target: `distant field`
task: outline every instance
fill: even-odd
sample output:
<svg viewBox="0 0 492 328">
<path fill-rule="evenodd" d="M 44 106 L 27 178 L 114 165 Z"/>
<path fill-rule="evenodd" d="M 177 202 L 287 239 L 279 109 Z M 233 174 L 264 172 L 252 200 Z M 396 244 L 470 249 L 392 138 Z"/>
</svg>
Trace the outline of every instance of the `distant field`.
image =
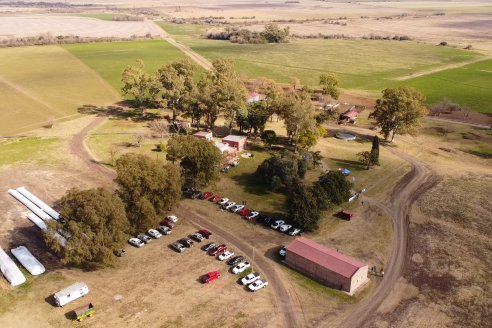
<svg viewBox="0 0 492 328">
<path fill-rule="evenodd" d="M 0 105 L 0 135 L 16 133 L 38 127 L 52 119 L 66 118 L 77 114 L 77 109 L 85 104 L 104 105 L 118 101 L 118 96 L 112 88 L 95 73 L 65 50 L 56 46 L 43 46 L 41 47 L 28 47 L 0 50 L 0 91 L 2 98 Z"/>
<path fill-rule="evenodd" d="M 492 60 L 486 60 L 480 62 L 412 79 L 403 82 L 400 84 L 413 86 L 426 94 L 428 103 L 434 103 L 446 97 L 457 103 L 468 106 L 475 111 L 487 113 L 492 113 Z"/>
<path fill-rule="evenodd" d="M 83 17 L 100 19 L 101 20 L 112 21 L 113 19 L 114 14 L 102 13 L 76 13 L 78 14 L 74 14 L 74 16 Z"/>
<path fill-rule="evenodd" d="M 154 70 L 163 65 L 186 56 L 173 46 L 162 40 L 154 40 L 152 41 L 143 41 L 121 42 L 105 43 L 83 44 L 66 45 L 62 46 L 94 70 L 112 86 L 119 92 L 122 86 L 121 79 L 121 74 L 126 66 L 134 63 L 138 59 L 142 59 L 145 63 L 147 70 Z"/>
</svg>

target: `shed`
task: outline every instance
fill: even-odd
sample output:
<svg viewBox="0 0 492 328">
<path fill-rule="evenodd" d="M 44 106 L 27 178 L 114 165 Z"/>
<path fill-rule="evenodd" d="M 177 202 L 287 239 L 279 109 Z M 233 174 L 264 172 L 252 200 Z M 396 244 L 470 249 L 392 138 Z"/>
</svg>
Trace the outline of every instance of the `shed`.
<svg viewBox="0 0 492 328">
<path fill-rule="evenodd" d="M 358 112 L 354 110 L 350 109 L 340 115 L 340 120 L 344 120 L 353 123 L 355 123 L 358 117 Z"/>
<path fill-rule="evenodd" d="M 25 246 L 20 246 L 11 250 L 12 253 L 23 266 L 33 275 L 39 275 L 45 272 L 45 268 L 30 252 Z"/>
<path fill-rule="evenodd" d="M 345 291 L 351 295 L 360 287 L 367 282 L 368 266 L 358 260 L 340 253 L 337 251 L 324 246 L 306 238 L 302 237 L 297 239 L 286 247 L 286 255 L 285 260 L 286 264 L 296 270 L 325 285 Z"/>
<path fill-rule="evenodd" d="M 236 149 L 229 146 L 228 144 L 216 141 L 214 144 L 219 150 L 222 154 L 234 154 L 238 151 Z"/>
<path fill-rule="evenodd" d="M 194 136 L 194 137 L 202 139 L 205 139 L 209 141 L 212 140 L 213 136 L 212 132 L 204 131 L 200 131 L 192 135 Z"/>
<path fill-rule="evenodd" d="M 229 135 L 222 139 L 222 142 L 227 144 L 231 147 L 237 149 L 235 150 L 240 151 L 244 150 L 244 148 L 247 142 L 247 137 L 243 136 L 233 135 Z"/>
<path fill-rule="evenodd" d="M 11 258 L 7 254 L 1 247 L 0 249 L 0 270 L 2 273 L 12 286 L 18 286 L 26 281 L 25 277 Z"/>
</svg>

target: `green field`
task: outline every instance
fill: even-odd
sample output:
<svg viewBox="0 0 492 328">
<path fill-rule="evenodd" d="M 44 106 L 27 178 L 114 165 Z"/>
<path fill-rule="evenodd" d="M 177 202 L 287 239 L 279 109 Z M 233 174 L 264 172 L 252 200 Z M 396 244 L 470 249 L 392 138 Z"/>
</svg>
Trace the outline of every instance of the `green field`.
<svg viewBox="0 0 492 328">
<path fill-rule="evenodd" d="M 105 13 L 76 13 L 78 14 L 74 14 L 74 16 L 92 18 L 99 19 L 101 20 L 112 21 L 115 14 Z"/>
<path fill-rule="evenodd" d="M 118 94 L 103 80 L 93 71 L 76 58 L 59 46 L 39 46 L 37 47 L 28 47 L 4 49 L 0 49 L 0 92 L 3 97 L 0 107 L 0 135 L 13 134 L 41 126 L 51 119 L 60 119 L 78 115 L 77 108 L 87 104 L 102 105 L 113 103 L 119 99 Z"/>
<path fill-rule="evenodd" d="M 124 69 L 127 65 L 132 64 L 138 59 L 142 59 L 145 63 L 147 70 L 154 70 L 163 65 L 181 58 L 186 57 L 183 53 L 168 43 L 162 40 L 154 40 L 150 41 L 140 41 L 120 42 L 102 43 L 82 44 L 64 45 L 63 47 L 86 64 L 95 71 L 118 91 L 122 88 L 121 76 Z"/>
<path fill-rule="evenodd" d="M 53 164 L 59 162 L 53 159 L 53 155 L 60 147 L 62 141 L 58 138 L 21 138 L 19 139 L 11 139 L 0 142 L 0 166 L 19 163 L 26 163 L 26 162 L 38 164 L 46 164 L 48 163 Z"/>
<path fill-rule="evenodd" d="M 489 111 L 482 106 L 492 95 L 484 89 L 492 83 L 490 79 L 491 73 L 482 72 L 476 74 L 480 68 L 487 70 L 490 64 L 473 64 L 468 67 L 478 67 L 474 70 L 470 69 L 462 85 L 466 85 L 465 96 L 457 96 L 456 89 L 462 89 L 454 84 L 455 78 L 452 70 L 445 71 L 449 73 L 447 84 L 453 84 L 453 89 L 440 87 L 434 75 L 405 81 L 398 81 L 397 79 L 433 69 L 440 66 L 465 63 L 483 56 L 476 52 L 415 42 L 359 40 L 301 40 L 297 39 L 285 44 L 272 44 L 246 45 L 234 44 L 227 41 L 209 40 L 199 37 L 207 29 L 202 26 L 160 22 L 160 26 L 182 43 L 187 45 L 208 59 L 223 57 L 233 59 L 238 70 L 251 77 L 264 76 L 272 78 L 279 82 L 288 83 L 293 76 L 300 78 L 303 84 L 316 85 L 320 74 L 329 71 L 334 72 L 341 78 L 341 86 L 345 89 L 369 91 L 372 95 L 379 96 L 379 91 L 387 87 L 401 85 L 414 85 L 423 91 L 431 102 L 442 99 L 446 95 L 455 97 L 458 102 L 463 101 L 475 111 Z M 476 84 L 483 83 L 481 87 Z"/>
</svg>

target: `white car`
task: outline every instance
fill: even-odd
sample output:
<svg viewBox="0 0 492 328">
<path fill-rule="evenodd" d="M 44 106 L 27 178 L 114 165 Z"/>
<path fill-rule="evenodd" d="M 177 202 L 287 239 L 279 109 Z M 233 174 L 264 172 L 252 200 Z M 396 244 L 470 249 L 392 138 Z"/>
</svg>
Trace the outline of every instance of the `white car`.
<svg viewBox="0 0 492 328">
<path fill-rule="evenodd" d="M 257 280 L 260 279 L 260 274 L 257 272 L 253 272 L 255 273 L 251 273 L 241 279 L 241 283 L 244 285 L 248 285 L 248 284 L 252 283 Z"/>
<path fill-rule="evenodd" d="M 174 223 L 177 223 L 178 222 L 178 218 L 174 215 L 170 215 L 166 217 L 166 219 Z"/>
<path fill-rule="evenodd" d="M 248 284 L 248 289 L 253 292 L 265 287 L 268 286 L 268 281 L 257 280 L 255 281 L 249 285 Z"/>
<path fill-rule="evenodd" d="M 163 226 L 161 226 L 157 229 L 159 230 L 161 234 L 168 235 L 172 233 L 172 231 L 169 227 Z"/>
<path fill-rule="evenodd" d="M 237 274 L 244 272 L 245 270 L 251 266 L 249 262 L 243 262 L 241 263 L 240 263 L 232 269 L 232 273 Z"/>
<path fill-rule="evenodd" d="M 261 213 L 254 211 L 250 213 L 245 217 L 249 220 L 250 220 L 256 217 Z"/>
<path fill-rule="evenodd" d="M 279 255 L 282 257 L 285 257 L 286 253 L 286 248 L 284 247 L 279 251 Z"/>
<path fill-rule="evenodd" d="M 285 224 L 285 221 L 281 220 L 276 220 L 270 227 L 273 229 L 278 229 L 280 226 Z"/>
<path fill-rule="evenodd" d="M 295 236 L 300 234 L 301 233 L 301 229 L 299 228 L 292 228 L 289 232 L 288 234 L 291 236 Z"/>
<path fill-rule="evenodd" d="M 236 205 L 232 207 L 229 210 L 232 212 L 237 212 L 241 210 L 246 206 L 243 205 Z"/>
<path fill-rule="evenodd" d="M 228 202 L 226 204 L 222 205 L 224 209 L 229 209 L 236 205 L 236 203 L 232 201 Z"/>
<path fill-rule="evenodd" d="M 219 259 L 217 260 L 223 261 L 228 259 L 235 255 L 235 253 L 231 251 L 225 251 L 225 252 L 221 254 L 217 257 Z"/>
<path fill-rule="evenodd" d="M 129 241 L 130 244 L 136 247 L 141 247 L 145 245 L 146 244 L 139 239 L 137 238 L 130 238 Z"/>
<path fill-rule="evenodd" d="M 284 224 L 280 226 L 279 230 L 282 232 L 287 232 L 291 227 L 292 229 L 292 225 L 288 224 Z"/>
<path fill-rule="evenodd" d="M 149 235 L 155 239 L 157 239 L 163 236 L 162 235 L 159 231 L 158 231 L 154 229 L 149 229 L 147 233 Z"/>
<path fill-rule="evenodd" d="M 221 205 L 221 206 L 227 203 L 228 201 L 229 203 L 229 199 L 227 198 L 222 198 L 221 200 L 216 203 L 220 205 Z"/>
</svg>

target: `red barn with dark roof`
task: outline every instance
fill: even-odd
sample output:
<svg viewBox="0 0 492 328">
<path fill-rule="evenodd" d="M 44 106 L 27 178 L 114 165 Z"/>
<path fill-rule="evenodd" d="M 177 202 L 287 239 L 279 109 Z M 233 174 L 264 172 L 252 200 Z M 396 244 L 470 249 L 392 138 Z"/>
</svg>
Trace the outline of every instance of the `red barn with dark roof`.
<svg viewBox="0 0 492 328">
<path fill-rule="evenodd" d="M 325 285 L 345 291 L 352 294 L 361 286 L 368 281 L 368 265 L 365 264 L 353 258 L 340 253 L 306 238 L 302 237 L 297 239 L 287 246 L 285 260 L 286 264 L 298 271 Z"/>
</svg>

